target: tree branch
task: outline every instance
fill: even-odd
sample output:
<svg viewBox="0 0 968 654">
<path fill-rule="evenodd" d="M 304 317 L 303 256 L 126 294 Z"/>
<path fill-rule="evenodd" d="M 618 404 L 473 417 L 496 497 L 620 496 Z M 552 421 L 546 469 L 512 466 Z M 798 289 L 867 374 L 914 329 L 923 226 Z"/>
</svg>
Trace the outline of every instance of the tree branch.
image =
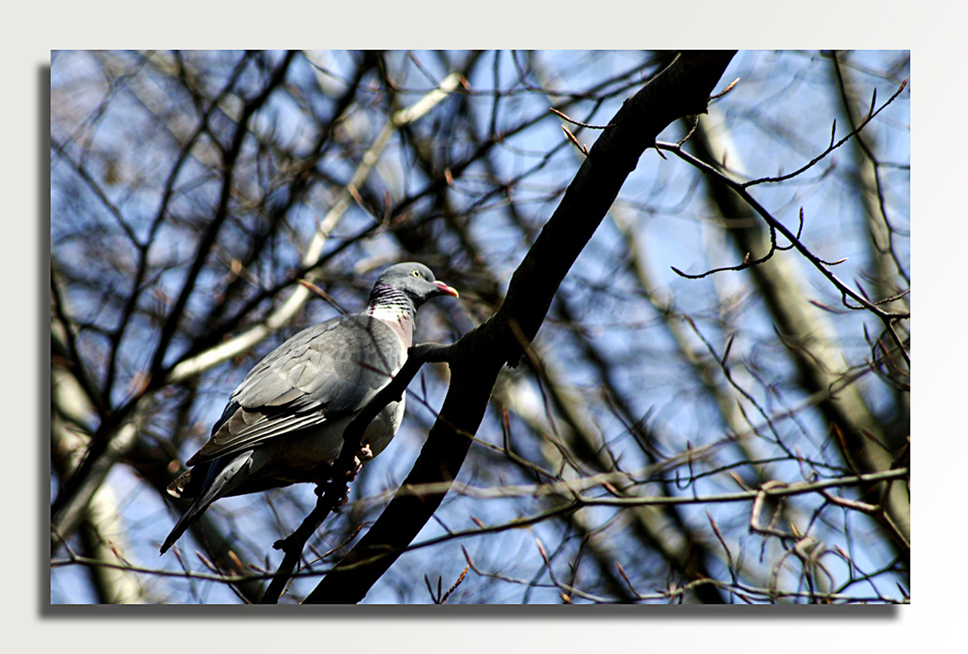
<svg viewBox="0 0 968 654">
<path fill-rule="evenodd" d="M 505 303 L 494 316 L 456 342 L 451 360 L 452 382 L 438 418 L 404 486 L 454 481 L 482 418 L 496 378 L 505 363 L 516 364 L 525 344 L 533 339 L 544 320 L 558 286 L 599 225 L 644 150 L 654 144 L 659 132 L 675 119 L 704 112 L 711 92 L 735 53 L 731 52 L 691 52 L 683 54 L 624 104 L 588 154 L 561 203 L 512 277 Z M 447 492 L 443 491 L 419 496 L 399 493 L 370 530 L 306 599 L 304 603 L 354 603 L 360 601 L 412 540 L 437 509 Z"/>
</svg>

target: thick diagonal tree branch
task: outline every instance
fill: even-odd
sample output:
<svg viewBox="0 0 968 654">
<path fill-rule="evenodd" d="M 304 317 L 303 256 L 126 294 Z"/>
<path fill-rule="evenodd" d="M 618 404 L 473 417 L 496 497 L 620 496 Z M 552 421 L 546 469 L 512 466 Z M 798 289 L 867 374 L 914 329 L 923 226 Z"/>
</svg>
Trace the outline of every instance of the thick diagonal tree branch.
<svg viewBox="0 0 968 654">
<path fill-rule="evenodd" d="M 734 52 L 685 52 L 623 105 L 591 150 L 555 212 L 513 276 L 505 302 L 495 315 L 455 344 L 450 361 L 452 380 L 444 405 L 422 451 L 403 487 L 371 529 L 306 599 L 306 603 L 357 603 L 413 540 L 440 504 L 447 491 L 418 495 L 407 491 L 418 484 L 449 483 L 455 479 L 483 417 L 495 380 L 504 364 L 517 364 L 524 346 L 534 338 L 564 277 L 597 228 L 643 152 L 655 143 L 656 136 L 676 118 L 705 112 L 708 99 Z"/>
</svg>

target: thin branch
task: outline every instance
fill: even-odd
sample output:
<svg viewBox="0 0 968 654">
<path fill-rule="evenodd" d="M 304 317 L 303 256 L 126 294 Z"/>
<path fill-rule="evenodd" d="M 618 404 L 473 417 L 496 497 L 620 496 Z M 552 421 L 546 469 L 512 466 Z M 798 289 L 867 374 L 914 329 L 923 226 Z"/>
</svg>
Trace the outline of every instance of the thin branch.
<svg viewBox="0 0 968 654">
<path fill-rule="evenodd" d="M 852 130 L 844 137 L 835 143 L 831 142 L 827 148 L 808 163 L 799 169 L 791 173 L 775 177 L 766 177 L 748 181 L 742 184 L 743 188 L 765 183 L 774 183 L 784 181 L 796 177 L 811 168 L 835 150 L 840 147 L 856 135 L 882 111 L 894 101 L 903 91 L 909 81 L 905 79 L 891 97 L 880 107 L 875 110 L 876 102 L 876 88 L 873 92 L 867 116 Z M 833 140 L 833 130 L 837 124 L 835 122 L 832 130 L 831 141 Z"/>
<path fill-rule="evenodd" d="M 688 163 L 732 189 L 767 222 L 770 230 L 772 245 L 768 254 L 761 258 L 734 266 L 714 269 L 699 275 L 687 275 L 675 268 L 672 269 L 682 276 L 693 279 L 704 277 L 711 274 L 731 270 L 739 270 L 768 261 L 777 248 L 775 232 L 779 231 L 793 246 L 841 292 L 844 305 L 851 309 L 863 308 L 874 314 L 888 327 L 898 320 L 910 318 L 910 312 L 891 312 L 883 309 L 846 285 L 829 270 L 828 266 L 839 262 L 828 263 L 821 260 L 809 250 L 795 234 L 774 217 L 747 192 L 745 184 L 735 181 L 715 168 L 682 150 L 679 145 L 668 143 L 657 143 L 657 147 L 672 152 Z M 910 358 L 906 348 L 893 328 L 890 332 L 897 347 L 909 364 Z M 848 297 L 858 303 L 859 307 L 851 306 L 847 301 Z"/>
</svg>

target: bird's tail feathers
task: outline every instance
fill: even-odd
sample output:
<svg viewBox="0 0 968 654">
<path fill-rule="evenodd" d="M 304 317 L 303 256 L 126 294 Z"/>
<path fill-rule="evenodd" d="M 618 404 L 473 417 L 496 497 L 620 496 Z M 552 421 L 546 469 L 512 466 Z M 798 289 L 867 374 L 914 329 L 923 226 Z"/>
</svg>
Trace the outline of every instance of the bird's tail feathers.
<svg viewBox="0 0 968 654">
<path fill-rule="evenodd" d="M 185 531 L 195 523 L 214 501 L 226 495 L 237 486 L 240 480 L 237 476 L 239 472 L 250 463 L 253 451 L 245 451 L 236 455 L 213 461 L 206 472 L 201 491 L 197 495 L 188 510 L 181 516 L 159 550 L 162 555 L 183 535 Z"/>
</svg>

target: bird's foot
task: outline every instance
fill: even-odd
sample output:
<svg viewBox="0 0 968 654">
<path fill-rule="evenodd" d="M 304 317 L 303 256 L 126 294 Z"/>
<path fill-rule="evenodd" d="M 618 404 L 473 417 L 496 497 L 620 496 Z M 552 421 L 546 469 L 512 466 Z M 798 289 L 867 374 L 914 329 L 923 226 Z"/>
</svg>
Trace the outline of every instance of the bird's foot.
<svg viewBox="0 0 968 654">
<path fill-rule="evenodd" d="M 364 444 L 358 451 L 353 460 L 352 468 L 346 472 L 346 477 L 348 481 L 353 481 L 362 469 L 363 464 L 374 458 L 374 455 L 368 444 Z"/>
</svg>

